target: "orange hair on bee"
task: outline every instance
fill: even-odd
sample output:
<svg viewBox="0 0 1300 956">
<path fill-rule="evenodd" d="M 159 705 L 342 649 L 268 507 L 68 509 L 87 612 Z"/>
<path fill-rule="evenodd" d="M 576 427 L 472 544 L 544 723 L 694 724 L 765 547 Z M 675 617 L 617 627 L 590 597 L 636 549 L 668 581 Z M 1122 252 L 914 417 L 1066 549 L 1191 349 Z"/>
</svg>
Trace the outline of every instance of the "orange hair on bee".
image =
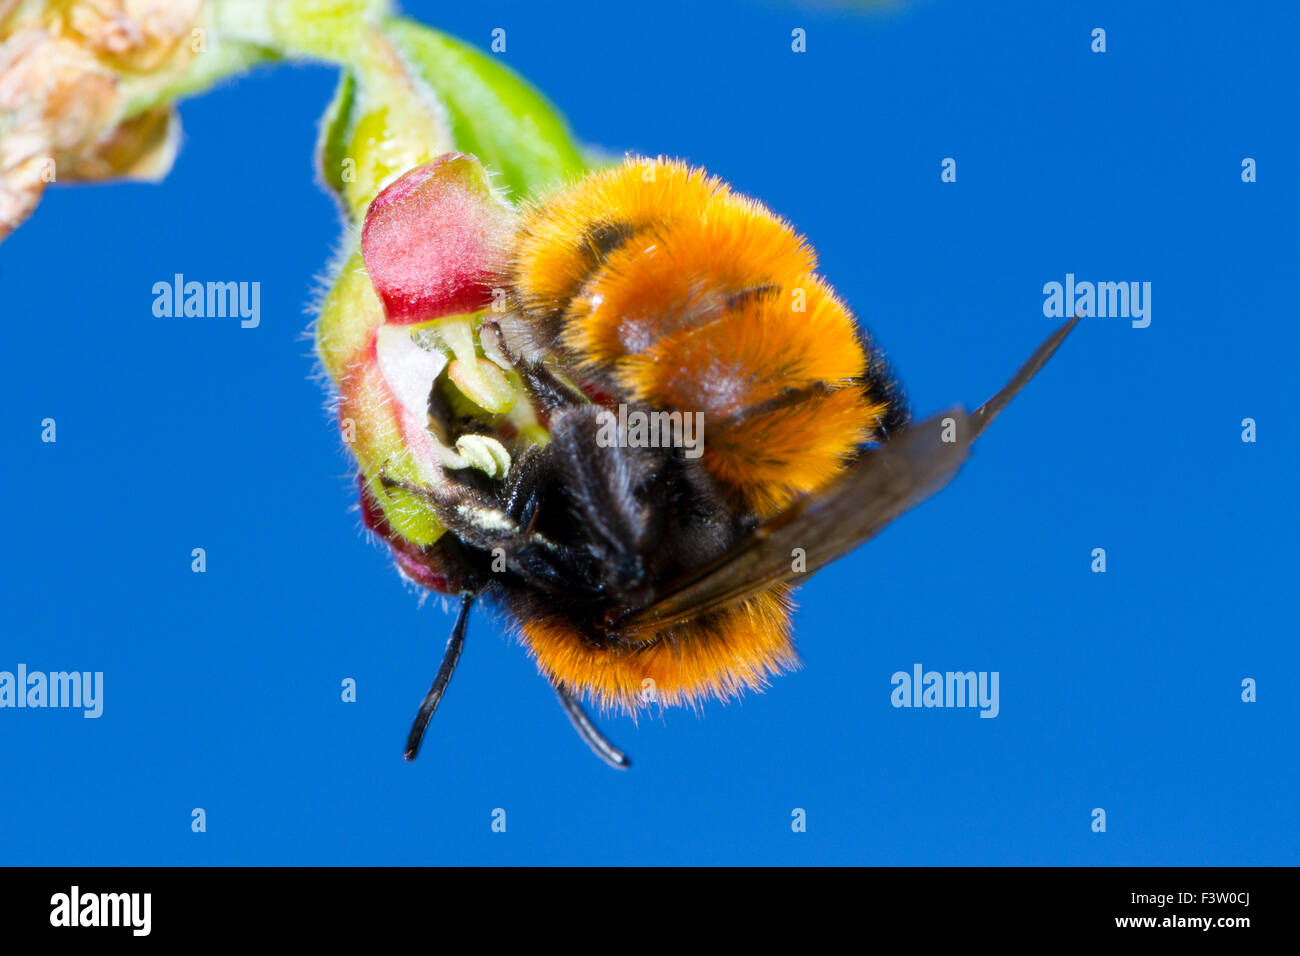
<svg viewBox="0 0 1300 956">
<path fill-rule="evenodd" d="M 658 341 L 679 331 L 691 335 L 700 324 L 723 317 L 728 311 L 783 288 L 798 286 L 816 265 L 814 254 L 787 226 L 758 203 L 721 191 L 692 216 L 652 223 L 610 253 L 569 303 L 561 344 L 586 365 L 616 364 L 624 357 L 644 354 Z"/>
<path fill-rule="evenodd" d="M 569 688 L 579 689 L 604 709 L 616 709 L 633 714 L 650 704 L 697 706 L 709 698 L 727 699 L 767 687 L 769 678 L 798 667 L 798 659 L 789 636 L 790 601 L 787 588 L 777 588 L 688 624 L 674 627 L 641 645 L 600 647 L 592 644 L 573 626 L 559 619 L 525 618 L 519 623 L 519 636 L 546 677 Z"/>
<path fill-rule="evenodd" d="M 510 275 L 529 336 L 564 362 L 582 385 L 617 398 L 675 411 L 703 413 L 706 432 L 704 462 L 709 471 L 759 517 L 768 517 L 831 481 L 868 441 L 880 436 L 882 422 L 901 413 L 887 368 L 869 348 L 848 309 L 815 272 L 815 253 L 789 225 L 758 202 L 735 193 L 724 183 L 678 161 L 629 158 L 623 165 L 599 173 L 527 210 L 522 220 Z"/>
<path fill-rule="evenodd" d="M 715 192 L 727 189 L 721 180 L 675 160 L 629 160 L 624 165 L 592 174 L 572 188 L 549 198 L 543 206 L 533 206 L 521 225 L 514 243 L 514 289 L 526 311 L 534 315 L 562 311 L 588 278 L 609 245 L 653 223 L 676 220 L 703 207 Z"/>
<path fill-rule="evenodd" d="M 706 426 L 705 465 L 715 477 L 737 491 L 762 518 L 786 508 L 798 495 L 815 491 L 831 480 L 870 438 L 885 406 L 871 401 L 857 383 L 868 367 L 851 317 L 815 275 L 800 276 L 809 310 L 794 313 L 780 297 L 753 298 L 730 309 L 702 332 L 687 328 L 666 336 L 645 352 L 616 362 L 621 382 L 636 399 L 656 406 L 703 411 Z"/>
</svg>

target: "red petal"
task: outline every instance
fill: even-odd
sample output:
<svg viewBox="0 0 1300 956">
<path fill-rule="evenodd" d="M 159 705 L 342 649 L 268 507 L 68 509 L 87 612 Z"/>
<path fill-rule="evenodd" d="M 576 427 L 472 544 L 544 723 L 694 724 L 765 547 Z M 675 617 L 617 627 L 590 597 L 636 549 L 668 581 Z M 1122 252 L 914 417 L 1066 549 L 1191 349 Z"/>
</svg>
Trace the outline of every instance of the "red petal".
<svg viewBox="0 0 1300 956">
<path fill-rule="evenodd" d="M 381 191 L 370 206 L 362 232 L 361 250 L 371 281 L 383 301 L 389 322 L 404 324 L 481 310 L 491 305 L 493 288 L 499 284 L 499 269 L 513 223 L 513 209 L 492 192 L 486 173 L 475 157 L 450 152 L 408 172 Z"/>
</svg>

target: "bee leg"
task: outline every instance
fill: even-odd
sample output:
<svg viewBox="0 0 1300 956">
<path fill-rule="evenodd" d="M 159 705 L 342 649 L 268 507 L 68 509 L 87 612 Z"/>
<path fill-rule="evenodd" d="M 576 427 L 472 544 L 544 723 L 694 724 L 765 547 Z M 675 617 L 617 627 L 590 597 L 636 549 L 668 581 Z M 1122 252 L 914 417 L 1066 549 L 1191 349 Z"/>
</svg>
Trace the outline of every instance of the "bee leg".
<svg viewBox="0 0 1300 956">
<path fill-rule="evenodd" d="M 612 744 L 593 723 L 576 698 L 571 695 L 561 682 L 555 681 L 553 685 L 559 701 L 574 728 L 582 739 L 594 753 L 608 765 L 616 769 L 627 769 L 631 762 L 627 755 Z"/>
<path fill-rule="evenodd" d="M 575 574 L 583 581 L 593 576 L 590 566 L 593 559 L 579 550 L 556 543 L 526 527 L 521 528 L 517 520 L 493 502 L 466 488 L 444 492 L 392 478 L 381 469 L 379 477 L 384 489 L 399 489 L 424 498 L 435 505 L 439 520 L 461 544 L 496 557 L 498 548 L 505 559 L 505 568 L 494 568 L 494 572 L 508 569 L 535 587 L 553 593 L 563 594 L 573 591 Z"/>
<path fill-rule="evenodd" d="M 456 486 L 445 489 L 431 488 L 390 477 L 382 467 L 378 476 L 382 487 L 388 491 L 396 489 L 424 499 L 433 505 L 438 518 L 447 529 L 465 544 L 487 550 L 500 543 L 519 537 L 520 531 L 517 523 L 492 500 L 468 487 Z"/>
<path fill-rule="evenodd" d="M 462 603 L 440 667 L 431 687 L 421 703 L 409 734 L 404 756 L 407 761 L 413 761 L 417 756 L 429 724 L 454 671 L 462 651 L 468 619 L 475 596 L 471 591 L 463 595 Z"/>
<path fill-rule="evenodd" d="M 564 408 L 591 404 L 591 399 L 575 384 L 540 362 L 532 362 L 520 361 L 515 367 L 536 407 L 540 408 L 545 414 L 550 415 Z"/>
<path fill-rule="evenodd" d="M 429 488 L 399 479 L 391 477 L 387 472 L 387 463 L 381 466 L 378 476 L 381 485 L 386 491 L 399 490 L 430 500 L 434 499 L 433 491 Z"/>
</svg>

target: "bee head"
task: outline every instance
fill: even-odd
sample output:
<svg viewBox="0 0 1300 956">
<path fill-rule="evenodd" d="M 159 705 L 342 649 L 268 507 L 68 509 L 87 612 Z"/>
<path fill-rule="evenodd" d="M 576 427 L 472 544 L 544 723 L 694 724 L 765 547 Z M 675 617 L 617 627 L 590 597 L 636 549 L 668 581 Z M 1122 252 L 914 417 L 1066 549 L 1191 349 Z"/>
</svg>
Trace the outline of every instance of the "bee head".
<svg viewBox="0 0 1300 956">
<path fill-rule="evenodd" d="M 662 584 L 723 552 L 748 525 L 744 515 L 738 514 L 696 458 L 688 457 L 686 449 L 662 442 L 649 443 L 610 425 L 612 411 L 600 405 L 573 405 L 560 411 L 551 418 L 551 442 L 519 459 L 505 494 L 519 527 L 529 529 L 529 537 L 516 552 L 519 584 L 534 592 L 551 595 L 570 618 L 600 621 L 609 606 L 648 603 Z M 634 408 L 624 413 L 624 418 L 650 410 Z"/>
</svg>

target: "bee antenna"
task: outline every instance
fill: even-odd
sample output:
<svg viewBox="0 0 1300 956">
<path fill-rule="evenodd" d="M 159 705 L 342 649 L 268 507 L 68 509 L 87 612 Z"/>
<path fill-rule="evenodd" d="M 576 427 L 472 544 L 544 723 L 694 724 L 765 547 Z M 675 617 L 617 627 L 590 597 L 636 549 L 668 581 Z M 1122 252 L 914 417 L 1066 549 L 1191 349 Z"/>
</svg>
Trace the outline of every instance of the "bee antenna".
<svg viewBox="0 0 1300 956">
<path fill-rule="evenodd" d="M 574 728 L 582 739 L 595 754 L 607 764 L 616 769 L 627 769 L 631 763 L 630 758 L 610 742 L 593 723 L 579 702 L 558 680 L 553 685 L 561 705 Z"/>
<path fill-rule="evenodd" d="M 438 672 L 418 711 L 409 734 L 404 756 L 407 761 L 413 761 L 417 756 L 431 719 L 438 706 L 461 655 L 470 612 L 476 596 L 475 592 L 464 592 L 462 602 Z"/>
</svg>

